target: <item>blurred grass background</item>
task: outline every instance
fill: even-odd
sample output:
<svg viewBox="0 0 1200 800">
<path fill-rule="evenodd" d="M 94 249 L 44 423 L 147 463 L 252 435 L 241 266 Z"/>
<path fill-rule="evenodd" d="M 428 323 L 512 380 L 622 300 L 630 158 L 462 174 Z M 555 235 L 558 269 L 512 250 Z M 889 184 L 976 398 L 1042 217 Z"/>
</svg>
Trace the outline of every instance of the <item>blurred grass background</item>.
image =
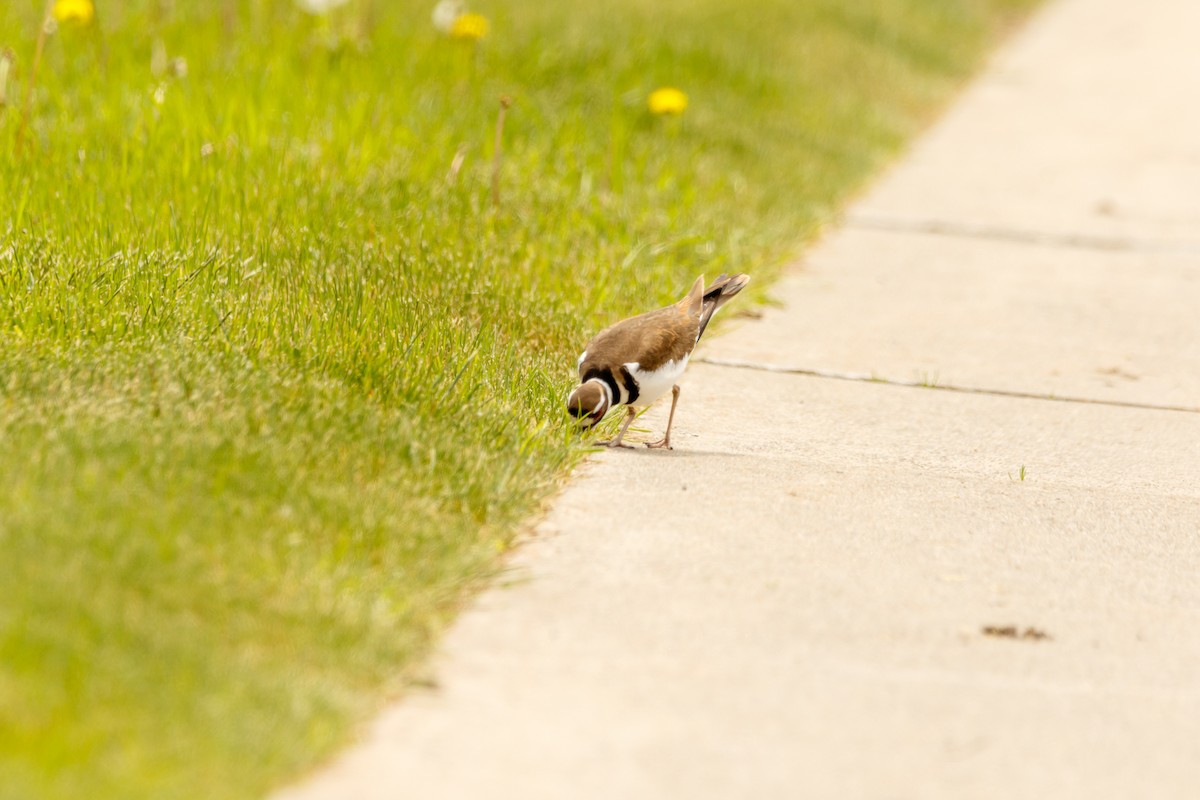
<svg viewBox="0 0 1200 800">
<path fill-rule="evenodd" d="M 0 46 L 15 57 L 0 118 L 0 798 L 251 798 L 313 766 L 418 673 L 421 657 L 468 590 L 493 574 L 516 529 L 586 451 L 562 420 L 576 355 L 591 333 L 620 317 L 677 299 L 698 273 L 751 271 L 761 286 L 933 114 L 1033 0 L 657 0 L 478 1 L 492 31 L 480 44 L 447 40 L 430 26 L 431 2 L 354 0 L 325 17 L 310 17 L 286 0 L 135 0 L 99 3 L 92 24 L 61 23 L 47 41 L 21 157 L 14 151 L 43 3 L 32 0 L 0 6 Z M 498 207 L 490 205 L 492 142 L 500 95 L 510 95 Z M 691 104 L 677 119 L 650 116 L 645 97 L 663 84 L 684 89 Z"/>
</svg>

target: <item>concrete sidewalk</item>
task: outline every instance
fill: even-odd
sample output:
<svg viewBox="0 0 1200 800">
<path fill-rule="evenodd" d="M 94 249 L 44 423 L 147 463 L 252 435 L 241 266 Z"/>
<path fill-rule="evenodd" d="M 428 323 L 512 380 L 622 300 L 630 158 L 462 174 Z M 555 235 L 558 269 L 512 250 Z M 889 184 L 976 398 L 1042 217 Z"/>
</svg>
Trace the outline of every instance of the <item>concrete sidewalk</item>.
<svg viewBox="0 0 1200 800">
<path fill-rule="evenodd" d="M 417 692 L 382 716 L 363 741 L 307 783 L 279 795 L 290 800 L 581 798 L 1194 798 L 1200 796 L 1200 339 L 1200 14 L 1200 4 L 1176 0 L 1061 0 L 1043 11 L 938 125 L 775 290 L 783 306 L 709 344 L 683 385 L 672 452 L 605 452 L 584 467 L 513 562 L 516 584 L 484 593 L 451 631 L 434 666 L 438 688 Z M 1017 637 L 984 633 L 1013 626 Z"/>
</svg>

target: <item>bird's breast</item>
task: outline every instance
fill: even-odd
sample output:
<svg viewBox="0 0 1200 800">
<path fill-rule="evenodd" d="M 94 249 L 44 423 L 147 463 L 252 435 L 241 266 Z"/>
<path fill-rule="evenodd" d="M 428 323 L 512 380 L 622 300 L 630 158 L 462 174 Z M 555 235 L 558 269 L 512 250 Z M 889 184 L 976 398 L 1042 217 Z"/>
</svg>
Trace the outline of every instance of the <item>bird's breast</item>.
<svg viewBox="0 0 1200 800">
<path fill-rule="evenodd" d="M 676 360 L 664 362 L 657 370 L 642 370 L 637 362 L 623 364 L 637 385 L 637 397 L 630 405 L 637 406 L 648 406 L 671 390 L 686 368 L 690 356 L 684 356 Z"/>
</svg>

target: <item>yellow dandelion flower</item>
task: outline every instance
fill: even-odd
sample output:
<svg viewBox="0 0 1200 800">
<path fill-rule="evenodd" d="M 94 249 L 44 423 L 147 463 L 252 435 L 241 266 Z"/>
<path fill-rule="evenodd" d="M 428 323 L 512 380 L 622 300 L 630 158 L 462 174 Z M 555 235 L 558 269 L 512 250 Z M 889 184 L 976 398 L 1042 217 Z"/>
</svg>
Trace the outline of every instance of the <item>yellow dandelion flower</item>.
<svg viewBox="0 0 1200 800">
<path fill-rule="evenodd" d="M 450 37 L 463 40 L 477 41 L 485 37 L 489 30 L 489 23 L 486 17 L 476 13 L 463 13 L 455 19 L 450 30 Z"/>
<path fill-rule="evenodd" d="M 678 89 L 671 87 L 664 87 L 654 91 L 649 95 L 648 102 L 649 111 L 656 115 L 681 114 L 687 108 L 688 98 L 686 94 Z"/>
<path fill-rule="evenodd" d="M 57 0 L 52 9 L 52 15 L 60 22 L 77 22 L 81 24 L 88 24 L 94 19 L 95 11 L 92 0 Z"/>
</svg>

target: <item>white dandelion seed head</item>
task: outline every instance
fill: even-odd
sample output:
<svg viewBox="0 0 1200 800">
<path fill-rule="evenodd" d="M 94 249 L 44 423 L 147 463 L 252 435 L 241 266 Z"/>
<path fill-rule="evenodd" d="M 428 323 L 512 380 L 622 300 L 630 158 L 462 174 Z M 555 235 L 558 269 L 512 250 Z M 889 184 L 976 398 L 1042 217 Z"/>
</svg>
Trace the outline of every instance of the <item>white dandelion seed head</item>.
<svg viewBox="0 0 1200 800">
<path fill-rule="evenodd" d="M 346 4 L 349 0 L 296 0 L 298 6 L 307 13 L 314 15 L 323 15 L 328 13 L 334 9 Z"/>
<path fill-rule="evenodd" d="M 433 9 L 432 16 L 432 23 L 435 29 L 444 34 L 450 34 L 455 21 L 466 12 L 466 6 L 464 0 L 440 0 Z"/>
</svg>

